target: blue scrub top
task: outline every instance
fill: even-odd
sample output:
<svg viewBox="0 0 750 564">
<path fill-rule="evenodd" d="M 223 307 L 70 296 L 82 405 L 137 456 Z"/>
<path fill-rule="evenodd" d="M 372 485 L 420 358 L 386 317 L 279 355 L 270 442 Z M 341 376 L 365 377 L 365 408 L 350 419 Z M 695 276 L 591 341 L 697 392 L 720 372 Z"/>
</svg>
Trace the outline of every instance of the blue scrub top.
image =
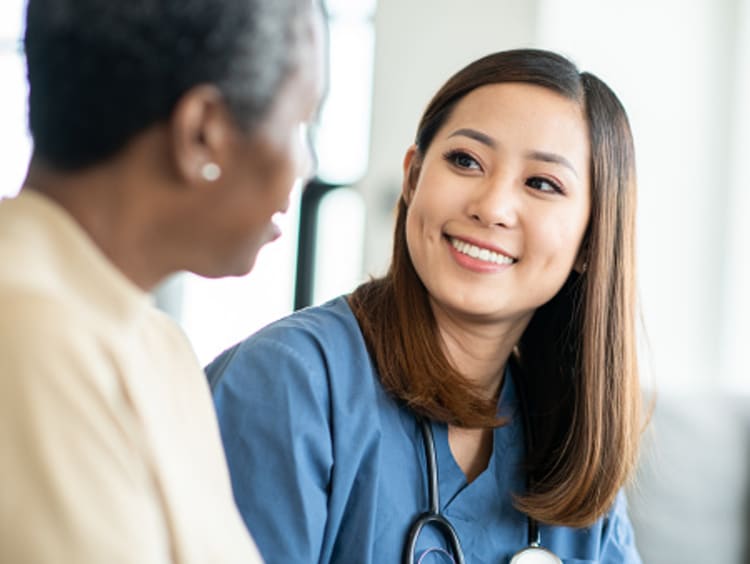
<svg viewBox="0 0 750 564">
<path fill-rule="evenodd" d="M 267 564 L 312 563 L 380 564 L 401 562 L 406 535 L 413 521 L 428 508 L 426 461 L 420 429 L 413 413 L 385 394 L 358 325 L 343 296 L 324 305 L 300 311 L 269 326 L 222 354 L 207 368 L 238 507 Z M 487 469 L 469 484 L 450 452 L 446 424 L 432 423 L 437 453 L 441 510 L 458 531 L 467 564 L 504 563 L 527 544 L 527 519 L 512 506 L 512 492 L 522 492 L 525 480 L 520 468 L 524 452 L 523 429 L 511 377 L 505 377 L 500 398 L 500 413 L 510 417 L 510 424 L 495 430 L 493 452 Z M 566 562 L 640 563 L 622 493 L 608 514 L 586 529 L 541 526 L 542 543 Z M 417 542 L 417 558 L 432 547 L 448 547 L 439 532 L 426 527 Z M 449 561 L 437 550 L 426 555 L 422 564 L 444 563 Z"/>
</svg>

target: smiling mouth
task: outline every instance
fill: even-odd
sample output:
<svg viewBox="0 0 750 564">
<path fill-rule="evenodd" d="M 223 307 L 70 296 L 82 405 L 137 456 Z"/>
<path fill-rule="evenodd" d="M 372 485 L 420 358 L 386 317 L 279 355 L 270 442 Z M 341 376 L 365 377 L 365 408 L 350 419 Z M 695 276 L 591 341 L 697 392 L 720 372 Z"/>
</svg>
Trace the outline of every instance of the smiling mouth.
<svg viewBox="0 0 750 564">
<path fill-rule="evenodd" d="M 489 249 L 480 247 L 461 240 L 454 237 L 449 236 L 448 239 L 451 245 L 459 252 L 475 259 L 490 263 L 501 265 L 509 265 L 517 262 L 517 259 L 505 255 Z"/>
</svg>

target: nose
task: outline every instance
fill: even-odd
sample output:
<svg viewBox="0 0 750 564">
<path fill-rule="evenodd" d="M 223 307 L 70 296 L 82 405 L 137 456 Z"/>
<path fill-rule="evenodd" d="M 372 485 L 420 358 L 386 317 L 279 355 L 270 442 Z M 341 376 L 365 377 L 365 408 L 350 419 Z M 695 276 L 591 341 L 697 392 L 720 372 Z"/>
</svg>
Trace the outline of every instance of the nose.
<svg viewBox="0 0 750 564">
<path fill-rule="evenodd" d="M 515 226 L 518 220 L 519 203 L 519 194 L 512 178 L 507 175 L 498 175 L 493 177 L 489 177 L 475 187 L 468 204 L 467 211 L 472 220 L 488 227 L 493 226 L 503 226 L 509 228 Z"/>
</svg>

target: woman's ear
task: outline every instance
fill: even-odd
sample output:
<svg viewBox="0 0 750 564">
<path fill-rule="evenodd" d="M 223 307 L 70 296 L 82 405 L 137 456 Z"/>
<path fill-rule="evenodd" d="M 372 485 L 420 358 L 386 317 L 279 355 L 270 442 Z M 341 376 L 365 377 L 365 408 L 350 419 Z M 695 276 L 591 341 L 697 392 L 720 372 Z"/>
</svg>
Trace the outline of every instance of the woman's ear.
<svg viewBox="0 0 750 564">
<path fill-rule="evenodd" d="M 403 165 L 402 197 L 405 203 L 409 205 L 418 180 L 419 172 L 421 165 L 421 156 L 416 145 L 411 145 L 407 150 L 404 158 Z"/>
<path fill-rule="evenodd" d="M 588 267 L 588 263 L 586 260 L 582 259 L 580 255 L 579 256 L 574 264 L 573 269 L 578 275 L 583 274 L 587 271 Z"/>
<path fill-rule="evenodd" d="M 229 156 L 232 123 L 220 92 L 214 86 L 200 85 L 186 92 L 178 102 L 170 120 L 171 153 L 176 173 L 182 182 L 192 185 L 198 183 L 212 182 L 217 179 Z"/>
<path fill-rule="evenodd" d="M 585 238 L 579 249 L 578 253 L 573 266 L 573 270 L 579 274 L 584 274 L 588 270 L 589 264 L 589 246 L 586 238 Z"/>
</svg>

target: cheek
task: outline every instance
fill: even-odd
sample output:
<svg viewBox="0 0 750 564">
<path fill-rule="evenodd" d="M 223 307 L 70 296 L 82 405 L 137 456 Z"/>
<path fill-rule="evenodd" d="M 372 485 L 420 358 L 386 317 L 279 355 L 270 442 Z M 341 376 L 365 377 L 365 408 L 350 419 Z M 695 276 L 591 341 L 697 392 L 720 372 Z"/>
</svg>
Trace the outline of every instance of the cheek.
<svg viewBox="0 0 750 564">
<path fill-rule="evenodd" d="M 569 218 L 549 217 L 536 222 L 531 233 L 530 241 L 537 249 L 547 265 L 563 266 L 572 268 L 584 234 L 585 224 L 583 220 L 573 220 Z"/>
<path fill-rule="evenodd" d="M 286 201 L 296 182 L 300 180 L 305 182 L 312 176 L 314 165 L 314 159 L 305 133 L 301 130 L 295 130 L 289 138 L 287 145 L 281 153 L 278 166 L 273 179 L 274 192 L 278 202 Z"/>
<path fill-rule="evenodd" d="M 271 194 L 269 194 L 270 204 L 273 208 L 285 207 L 286 203 L 293 188 L 297 176 L 293 166 L 288 166 L 276 175 L 272 184 Z"/>
<path fill-rule="evenodd" d="M 418 191 L 414 195 L 407 211 L 406 222 L 406 236 L 407 246 L 413 262 L 418 267 L 422 262 L 427 260 L 424 255 L 429 252 L 429 248 L 441 237 L 441 223 L 438 213 L 435 209 L 432 201 L 422 197 L 423 192 Z"/>
<path fill-rule="evenodd" d="M 434 245 L 430 245 L 430 239 L 434 238 L 432 234 L 436 231 L 429 220 L 429 215 L 418 199 L 413 198 L 411 203 L 407 211 L 405 226 L 406 244 L 408 253 L 419 278 L 425 280 L 426 270 L 430 262 L 429 258 L 430 250 Z"/>
<path fill-rule="evenodd" d="M 262 176 L 258 177 L 255 183 L 257 187 L 254 191 L 255 206 L 261 209 L 267 214 L 272 214 L 285 206 L 297 177 L 294 159 L 288 152 L 284 152 L 269 161 Z"/>
<path fill-rule="evenodd" d="M 407 249 L 412 259 L 412 262 L 418 261 L 418 255 L 419 239 L 418 235 L 420 231 L 418 217 L 413 204 L 409 206 L 406 213 L 405 226 L 405 236 Z"/>
<path fill-rule="evenodd" d="M 458 190 L 447 189 L 446 183 L 441 183 L 439 179 L 427 177 L 423 178 L 412 196 L 409 212 L 413 222 L 432 232 L 439 230 L 445 222 L 456 216 L 457 210 L 461 209 L 461 204 L 456 197 Z"/>
</svg>

